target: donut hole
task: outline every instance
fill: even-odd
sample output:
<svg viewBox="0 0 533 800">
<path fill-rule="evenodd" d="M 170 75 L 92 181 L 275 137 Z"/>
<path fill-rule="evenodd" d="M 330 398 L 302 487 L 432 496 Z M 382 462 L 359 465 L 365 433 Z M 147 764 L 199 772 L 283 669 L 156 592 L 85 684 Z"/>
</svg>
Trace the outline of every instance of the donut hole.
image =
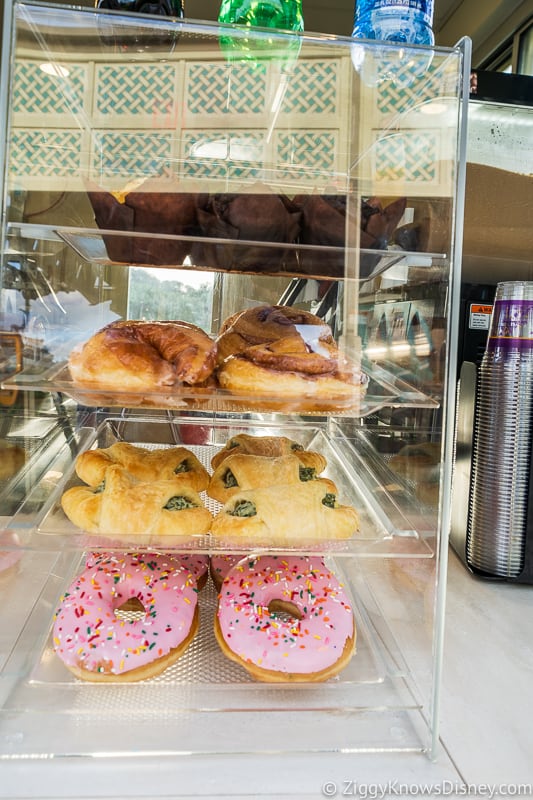
<svg viewBox="0 0 533 800">
<path fill-rule="evenodd" d="M 114 610 L 115 615 L 120 621 L 129 622 L 138 621 L 144 619 L 146 615 L 146 610 L 142 602 L 138 598 L 134 597 L 128 599 Z"/>
<path fill-rule="evenodd" d="M 286 623 L 290 623 L 302 620 L 304 615 L 298 607 L 293 602 L 277 599 L 273 599 L 268 606 L 268 613 L 277 619 Z"/>
</svg>

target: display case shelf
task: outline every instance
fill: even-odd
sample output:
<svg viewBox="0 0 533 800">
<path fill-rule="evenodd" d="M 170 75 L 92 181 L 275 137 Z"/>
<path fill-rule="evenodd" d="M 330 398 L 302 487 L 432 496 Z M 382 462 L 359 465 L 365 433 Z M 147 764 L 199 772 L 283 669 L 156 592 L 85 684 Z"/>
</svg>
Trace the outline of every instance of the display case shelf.
<svg viewBox="0 0 533 800">
<path fill-rule="evenodd" d="M 165 409 L 177 412 L 191 410 L 216 413 L 243 413 L 249 410 L 266 413 L 276 412 L 285 415 L 296 413 L 303 415 L 345 415 L 363 417 L 373 413 L 385 406 L 403 406 L 427 408 L 436 408 L 438 400 L 409 384 L 380 365 L 368 364 L 367 370 L 361 374 L 361 386 L 354 388 L 353 396 L 343 400 L 311 397 L 285 397 L 258 393 L 254 395 L 232 392 L 218 388 L 200 388 L 181 385 L 164 393 L 156 392 L 100 391 L 79 386 L 72 381 L 66 362 L 49 365 L 48 359 L 42 358 L 37 364 L 33 362 L 28 372 L 22 371 L 3 381 L 5 389 L 61 393 L 70 397 L 82 405 L 115 408 Z M 71 350 L 72 344 L 67 341 L 62 349 Z"/>
<path fill-rule="evenodd" d="M 403 496 L 406 508 L 402 512 L 398 499 L 398 485 L 391 494 L 372 478 L 371 470 L 364 459 L 360 459 L 355 473 L 353 467 L 359 448 L 356 440 L 346 446 L 345 436 L 329 437 L 322 427 L 311 422 L 273 426 L 267 422 L 226 420 L 211 423 L 208 430 L 202 421 L 176 417 L 170 421 L 139 417 L 129 418 L 109 417 L 95 429 L 86 428 L 78 430 L 75 454 L 97 447 L 105 449 L 122 440 L 150 450 L 183 443 L 183 439 L 204 440 L 203 444 L 185 445 L 209 471 L 211 459 L 230 437 L 243 433 L 254 436 L 274 436 L 282 434 L 297 441 L 308 450 L 316 451 L 326 458 L 327 466 L 321 477 L 329 478 L 337 486 L 339 503 L 355 506 L 359 516 L 359 530 L 347 539 L 331 540 L 306 536 L 301 530 L 295 531 L 292 544 L 290 530 L 282 544 L 258 538 L 225 541 L 209 533 L 157 537 L 140 535 L 126 536 L 119 530 L 100 535 L 80 530 L 66 516 L 60 504 L 62 494 L 73 486 L 84 484 L 76 477 L 72 443 L 65 442 L 55 461 L 50 461 L 48 475 L 55 479 L 38 483 L 33 492 L 29 491 L 18 512 L 13 515 L 10 525 L 17 535 L 18 546 L 23 549 L 74 551 L 94 549 L 178 552 L 196 552 L 205 554 L 261 552 L 319 554 L 331 553 L 337 556 L 430 557 L 433 553 L 433 538 L 427 531 L 420 535 L 408 517 L 408 496 Z M 214 517 L 223 505 L 201 492 L 202 500 Z M 280 512 L 280 529 L 286 529 L 287 524 Z M 396 479 L 390 472 L 388 483 L 391 487 Z"/>
<path fill-rule="evenodd" d="M 20 413 L 4 417 L 3 422 L 3 434 L 2 438 L 5 448 L 0 449 L 0 456 L 3 460 L 0 481 L 0 505 L 3 517 L 11 517 L 34 490 L 42 491 L 46 479 L 43 477 L 49 469 L 54 457 L 64 446 L 66 441 L 64 428 L 55 416 L 42 416 L 32 420 L 25 419 Z"/>
<path fill-rule="evenodd" d="M 121 250 L 121 240 L 130 242 L 133 237 L 139 241 L 140 247 L 146 250 L 151 242 L 160 242 L 163 247 L 181 244 L 186 252 L 180 261 L 172 260 L 143 264 L 150 267 L 177 268 L 186 270 L 231 273 L 254 275 L 258 274 L 321 280 L 343 280 L 350 277 L 345 271 L 345 259 L 355 262 L 356 256 L 360 261 L 359 269 L 353 268 L 353 278 L 362 281 L 370 281 L 395 266 L 403 266 L 419 268 L 441 266 L 448 257 L 443 253 L 409 251 L 394 245 L 389 249 L 348 248 L 344 245 L 307 244 L 300 242 L 266 242 L 254 240 L 224 238 L 137 232 L 119 232 L 112 230 L 95 230 L 90 228 L 42 225 L 27 223 L 9 223 L 8 236 L 18 248 L 23 240 L 25 244 L 21 251 L 14 249 L 12 255 L 19 253 L 32 254 L 34 242 L 47 242 L 58 251 L 62 243 L 67 244 L 81 259 L 102 266 L 135 262 L 127 262 L 111 258 L 106 247 L 106 240 L 116 244 L 116 249 Z M 195 255 L 195 245 L 201 245 L 204 250 L 216 251 L 218 262 L 204 253 Z M 256 254 L 256 259 L 264 264 L 260 269 L 246 256 L 251 247 Z M 280 257 L 280 245 L 284 252 Z"/>
<path fill-rule="evenodd" d="M 346 747 L 358 752 L 363 741 L 380 750 L 387 740 L 387 729 L 394 720 L 397 727 L 396 751 L 421 751 L 420 731 L 423 727 L 422 705 L 411 680 L 410 673 L 363 573 L 345 577 L 342 564 L 330 563 L 352 597 L 357 630 L 356 654 L 342 675 L 323 684 L 261 684 L 253 681 L 244 669 L 224 658 L 213 634 L 213 619 L 217 604 L 216 593 L 210 581 L 199 593 L 200 627 L 195 639 L 179 660 L 158 677 L 138 684 L 127 680 L 115 686 L 81 681 L 71 675 L 54 653 L 50 637 L 51 615 L 63 592 L 84 565 L 84 554 L 62 553 L 51 576 L 35 600 L 35 604 L 10 655 L 0 681 L 2 753 L 16 759 L 53 748 L 55 755 L 70 755 L 74 741 L 77 755 L 96 756 L 92 732 L 97 725 L 101 732 L 99 751 L 109 757 L 126 754 L 139 756 L 157 752 L 176 756 L 192 749 L 200 753 L 234 753 L 241 726 L 261 715 L 262 725 L 282 727 L 274 749 L 286 752 L 288 743 L 281 731 L 288 725 L 292 732 L 319 716 L 322 721 L 313 733 L 314 749 Z M 252 752 L 272 752 L 272 742 L 255 736 L 247 748 Z M 308 743 L 296 736 L 288 751 L 307 752 Z M 17 738 L 16 731 L 21 719 L 25 721 L 30 735 Z M 231 737 L 222 735 L 222 726 L 236 727 Z M 207 726 L 215 726 L 216 735 L 203 736 Z M 108 738 L 109 725 L 121 735 Z M 144 731 L 141 741 L 135 732 L 140 724 Z M 45 718 L 51 726 L 50 733 L 42 723 Z"/>
</svg>

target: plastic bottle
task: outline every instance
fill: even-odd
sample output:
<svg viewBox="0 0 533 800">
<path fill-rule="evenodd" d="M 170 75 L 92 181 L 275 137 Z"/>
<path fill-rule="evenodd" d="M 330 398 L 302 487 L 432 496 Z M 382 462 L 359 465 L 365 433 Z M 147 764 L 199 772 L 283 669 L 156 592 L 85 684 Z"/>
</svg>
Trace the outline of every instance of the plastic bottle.
<svg viewBox="0 0 533 800">
<path fill-rule="evenodd" d="M 244 60 L 253 62 L 257 58 L 275 58 L 289 66 L 297 59 L 301 45 L 300 37 L 283 38 L 274 32 L 287 31 L 298 33 L 304 31 L 304 23 L 302 11 L 302 0 L 222 0 L 219 12 L 218 21 L 222 23 L 228 23 L 248 28 L 262 28 L 272 30 L 272 35 L 262 32 L 249 36 L 246 31 L 220 37 L 221 47 L 229 60 Z"/>
<path fill-rule="evenodd" d="M 155 48 L 171 53 L 174 49 L 179 37 L 178 26 L 159 26 L 155 28 L 149 25 L 144 26 L 130 25 L 119 16 L 112 14 L 101 14 L 97 21 L 101 42 L 122 55 L 129 51 L 146 52 Z M 183 0 L 96 0 L 95 5 L 97 9 L 113 11 L 182 19 L 184 15 L 184 7 Z"/>
<path fill-rule="evenodd" d="M 434 36 L 432 28 L 434 0 L 356 0 L 354 19 L 353 37 L 391 42 L 426 45 L 434 45 Z"/>
<path fill-rule="evenodd" d="M 131 12 L 161 16 L 166 16 L 184 18 L 184 5 L 182 0 L 97 0 L 96 7 L 100 9 L 104 9 L 127 12 Z"/>
<path fill-rule="evenodd" d="M 292 31 L 303 31 L 304 27 L 301 0 L 222 0 L 218 18 L 219 22 Z"/>
</svg>

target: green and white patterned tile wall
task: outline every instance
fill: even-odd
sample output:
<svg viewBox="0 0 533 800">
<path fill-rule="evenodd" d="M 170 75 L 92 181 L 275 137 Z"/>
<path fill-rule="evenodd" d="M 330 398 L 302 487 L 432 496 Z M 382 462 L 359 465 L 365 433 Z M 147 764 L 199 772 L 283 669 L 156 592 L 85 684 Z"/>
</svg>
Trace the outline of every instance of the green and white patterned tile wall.
<svg viewBox="0 0 533 800">
<path fill-rule="evenodd" d="M 153 126 L 168 118 L 175 118 L 175 111 L 178 100 L 177 95 L 177 68 L 175 64 L 148 64 L 140 63 L 116 64 L 96 64 L 94 68 L 94 86 L 93 117 L 104 122 L 109 122 L 114 126 L 125 118 L 130 125 L 130 119 L 149 126 Z"/>
<path fill-rule="evenodd" d="M 21 115 L 39 124 L 50 121 L 54 127 L 63 124 L 72 127 L 72 116 L 84 115 L 87 111 L 87 106 L 90 99 L 89 86 L 91 71 L 90 65 L 70 65 L 69 76 L 49 75 L 42 71 L 39 62 L 24 61 L 15 64 L 14 90 L 12 101 L 12 110 L 15 115 Z"/>
<path fill-rule="evenodd" d="M 77 180 L 81 170 L 89 165 L 82 163 L 84 156 L 84 149 L 82 144 L 83 136 L 79 129 L 40 129 L 16 128 L 12 130 L 11 141 L 11 151 L 10 174 L 18 179 L 31 178 L 38 178 L 40 182 L 43 177 L 50 179 L 57 178 L 56 184 L 70 178 Z M 48 180 L 42 185 L 50 188 L 51 184 Z"/>
<path fill-rule="evenodd" d="M 171 132 L 138 130 L 127 131 L 121 130 L 95 130 L 92 135 L 91 170 L 93 177 L 107 179 L 112 178 L 115 187 L 119 187 L 128 181 L 141 176 L 161 175 L 170 170 L 175 161 L 173 146 L 173 138 Z"/>
<path fill-rule="evenodd" d="M 87 176 L 104 182 L 126 180 L 136 175 L 171 173 L 178 176 L 220 180 L 298 180 L 316 182 L 347 167 L 340 163 L 339 129 L 345 122 L 339 107 L 340 59 L 298 61 L 289 78 L 281 78 L 269 62 L 259 66 L 202 61 L 157 63 L 101 63 L 71 64 L 68 78 L 44 75 L 37 62 L 23 61 L 17 65 L 14 96 L 14 124 L 11 140 L 11 177 L 14 182 L 24 177 L 26 187 L 38 186 L 41 177 L 56 178 L 56 188 L 70 188 L 62 183 L 66 177 Z M 49 145 L 32 154 L 32 142 L 45 142 Z M 66 160 L 60 157 L 70 136 Z M 71 131 L 75 124 L 81 129 L 77 139 Z"/>
<path fill-rule="evenodd" d="M 291 114 L 318 116 L 324 120 L 329 118 L 333 120 L 342 113 L 340 84 L 341 80 L 341 60 L 324 59 L 305 62 L 297 62 L 288 85 L 282 108 L 290 109 Z"/>
<path fill-rule="evenodd" d="M 439 134 L 434 131 L 415 130 L 389 134 L 379 137 L 376 141 L 374 155 L 374 174 L 377 181 L 393 183 L 398 181 L 405 181 L 414 184 L 425 185 L 429 184 L 434 185 L 439 178 L 438 164 L 433 156 L 439 147 Z"/>
<path fill-rule="evenodd" d="M 306 173 L 308 180 L 312 183 L 323 182 L 325 176 L 330 175 L 330 188 L 337 182 L 336 175 L 336 168 L 340 161 L 338 150 L 338 131 L 333 130 L 313 131 L 293 133 L 279 132 L 276 138 L 279 169 L 281 174 L 287 179 L 296 178 Z M 328 188 L 326 184 L 323 188 Z"/>
<path fill-rule="evenodd" d="M 198 180 L 217 179 L 224 180 L 230 176 L 236 179 L 256 181 L 264 180 L 265 165 L 268 161 L 268 146 L 264 130 L 250 130 L 240 129 L 232 131 L 224 128 L 207 130 L 203 129 L 183 131 L 181 158 L 181 174 Z"/>
<path fill-rule="evenodd" d="M 207 118 L 211 120 L 217 119 L 217 125 L 225 118 L 231 118 L 232 128 L 240 117 L 256 117 L 261 120 L 265 112 L 269 74 L 266 63 L 252 69 L 246 64 L 229 65 L 218 62 L 199 62 L 186 65 L 186 79 L 183 96 L 186 118 Z"/>
<path fill-rule="evenodd" d="M 165 173 L 212 182 L 217 187 L 248 180 L 272 181 L 282 185 L 322 190 L 343 184 L 356 160 L 350 151 L 353 123 L 365 132 L 359 145 L 369 153 L 366 170 L 371 170 L 370 178 L 389 187 L 397 181 L 407 188 L 422 185 L 434 192 L 441 178 L 436 167 L 442 145 L 435 131 L 387 129 L 380 121 L 398 117 L 414 102 L 413 93 L 385 82 L 371 96 L 372 107 L 354 123 L 351 95 L 352 68 L 349 58 L 298 59 L 291 72 L 282 76 L 270 61 L 258 66 L 199 60 L 162 62 L 70 63 L 68 77 L 45 75 L 36 61 L 20 61 L 16 66 L 10 146 L 10 181 L 15 188 L 82 189 L 86 177 L 116 188 L 131 178 Z M 435 67 L 423 89 L 429 99 L 442 91 L 442 71 Z"/>
</svg>

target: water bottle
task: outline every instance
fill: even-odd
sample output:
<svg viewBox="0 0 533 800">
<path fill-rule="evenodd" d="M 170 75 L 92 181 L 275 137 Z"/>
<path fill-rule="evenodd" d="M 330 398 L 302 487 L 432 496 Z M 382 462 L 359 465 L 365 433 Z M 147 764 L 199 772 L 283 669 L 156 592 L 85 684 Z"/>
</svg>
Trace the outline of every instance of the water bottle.
<svg viewBox="0 0 533 800">
<path fill-rule="evenodd" d="M 405 44 L 433 45 L 435 40 L 432 28 L 434 0 L 356 0 L 352 37 Z"/>
<path fill-rule="evenodd" d="M 299 37 L 282 38 L 275 36 L 274 31 L 288 31 L 298 33 L 304 31 L 304 23 L 302 9 L 302 0 L 222 0 L 218 17 L 219 22 L 243 26 L 243 28 L 263 28 L 272 30 L 272 37 L 261 31 L 249 37 L 246 31 L 235 32 L 233 36 L 220 36 L 221 47 L 230 60 L 252 60 L 257 57 L 279 57 L 280 50 L 286 53 L 280 57 L 282 61 L 292 62 L 297 58 L 301 45 Z"/>
<path fill-rule="evenodd" d="M 351 56 L 354 68 L 361 76 L 364 84 L 373 87 L 385 81 L 395 84 L 399 89 L 410 88 L 414 83 L 425 80 L 433 59 L 433 51 L 429 46 L 434 44 L 432 25 L 434 0 L 356 0 L 352 38 Z M 382 41 L 382 46 L 377 48 L 366 46 L 361 39 Z M 427 45 L 423 49 L 420 45 Z"/>
</svg>

